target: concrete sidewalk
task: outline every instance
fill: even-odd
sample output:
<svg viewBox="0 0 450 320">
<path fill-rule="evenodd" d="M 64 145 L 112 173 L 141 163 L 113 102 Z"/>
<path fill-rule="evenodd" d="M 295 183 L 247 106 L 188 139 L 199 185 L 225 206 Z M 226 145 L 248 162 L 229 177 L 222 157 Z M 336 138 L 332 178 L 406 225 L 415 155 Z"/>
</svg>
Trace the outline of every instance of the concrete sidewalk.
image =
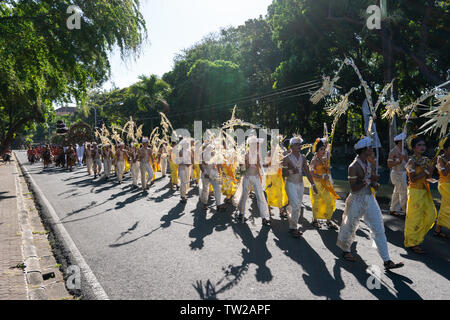
<svg viewBox="0 0 450 320">
<path fill-rule="evenodd" d="M 67 292 L 63 276 L 55 259 L 48 238 L 48 233 L 43 226 L 34 202 L 33 194 L 28 190 L 26 182 L 21 173 L 15 157 L 13 157 L 13 161 L 9 163 L 0 162 L 0 300 L 51 300 L 72 299 L 71 295 Z"/>
<path fill-rule="evenodd" d="M 28 292 L 26 280 L 23 268 L 21 229 L 19 225 L 18 216 L 18 208 L 16 192 L 15 177 L 14 168 L 16 164 L 6 164 L 2 162 L 0 164 L 0 300 L 24 300 L 28 299 Z"/>
</svg>

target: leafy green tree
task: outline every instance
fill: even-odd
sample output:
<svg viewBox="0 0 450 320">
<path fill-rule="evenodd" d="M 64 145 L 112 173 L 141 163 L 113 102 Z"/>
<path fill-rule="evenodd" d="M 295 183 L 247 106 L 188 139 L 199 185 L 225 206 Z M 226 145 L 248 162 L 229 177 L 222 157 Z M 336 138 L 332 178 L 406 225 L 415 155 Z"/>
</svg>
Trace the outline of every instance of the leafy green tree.
<svg viewBox="0 0 450 320">
<path fill-rule="evenodd" d="M 116 46 L 120 49 L 123 58 L 137 53 L 146 36 L 145 22 L 139 10 L 139 0 L 90 0 L 54 1 L 50 0 L 34 1 L 0 1 L 0 153 L 8 146 L 17 134 L 22 133 L 29 123 L 35 122 L 45 122 L 54 102 L 67 102 L 73 99 L 82 106 L 86 100 L 89 89 L 99 85 L 108 78 L 110 67 L 107 54 Z M 66 24 L 70 16 L 67 11 L 69 5 L 76 5 L 81 9 L 80 18 L 82 28 L 70 30 Z"/>
</svg>

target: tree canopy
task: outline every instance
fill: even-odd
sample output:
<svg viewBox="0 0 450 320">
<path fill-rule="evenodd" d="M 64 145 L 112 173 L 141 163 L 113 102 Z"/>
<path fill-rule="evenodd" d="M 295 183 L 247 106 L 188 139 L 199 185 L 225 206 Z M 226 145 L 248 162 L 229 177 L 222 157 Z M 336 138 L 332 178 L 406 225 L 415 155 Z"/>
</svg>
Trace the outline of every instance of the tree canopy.
<svg viewBox="0 0 450 320">
<path fill-rule="evenodd" d="M 0 1 L 0 152 L 9 145 L 16 135 L 22 132 L 35 122 L 45 122 L 54 103 L 74 100 L 82 106 L 87 100 L 89 89 L 98 86 L 108 79 L 110 67 L 107 53 L 117 46 L 121 51 L 123 58 L 137 54 L 140 46 L 146 37 L 146 27 L 145 22 L 139 10 L 139 0 L 93 0 L 53 1 L 49 0 L 33 1 Z M 69 29 L 67 23 L 71 15 L 66 12 L 70 5 L 76 5 L 80 10 L 80 29 Z"/>
</svg>

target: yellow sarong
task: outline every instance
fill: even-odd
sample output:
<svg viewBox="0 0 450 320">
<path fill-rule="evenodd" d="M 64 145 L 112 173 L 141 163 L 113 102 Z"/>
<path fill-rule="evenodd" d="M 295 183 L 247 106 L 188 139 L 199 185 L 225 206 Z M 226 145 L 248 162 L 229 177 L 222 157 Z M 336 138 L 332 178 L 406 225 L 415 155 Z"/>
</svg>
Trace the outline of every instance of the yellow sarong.
<svg viewBox="0 0 450 320">
<path fill-rule="evenodd" d="M 424 240 L 425 236 L 435 223 L 437 215 L 437 211 L 434 205 L 432 196 L 428 182 L 426 182 L 426 177 L 412 183 L 410 179 L 408 190 L 408 197 L 404 235 L 405 236 L 404 243 L 405 247 L 413 247 L 421 244 Z M 419 175 L 423 171 L 420 166 L 416 166 L 416 174 Z"/>
<path fill-rule="evenodd" d="M 198 164 L 194 164 L 193 170 L 194 174 L 194 178 L 198 183 L 201 173 L 200 165 Z"/>
<path fill-rule="evenodd" d="M 150 165 L 152 165 L 154 175 L 153 176 L 153 180 L 157 179 L 156 178 L 156 173 L 158 172 L 158 168 L 160 172 L 161 170 L 161 169 L 158 162 L 154 161 L 156 162 L 152 162 L 154 163 Z"/>
<path fill-rule="evenodd" d="M 234 169 L 233 171 L 232 165 L 229 165 L 226 164 L 222 165 L 222 191 L 223 195 L 225 195 L 227 199 L 230 199 L 236 192 L 238 182 L 235 178 Z"/>
<path fill-rule="evenodd" d="M 309 188 L 311 202 L 312 206 L 313 216 L 314 220 L 321 219 L 330 220 L 336 208 L 336 200 L 340 198 L 336 193 L 329 179 L 321 179 L 313 178 L 317 188 L 318 194 L 315 194 L 312 187 Z M 313 172 L 317 175 L 322 175 L 328 172 L 327 168 L 322 164 L 318 164 Z"/>
<path fill-rule="evenodd" d="M 175 163 L 170 159 L 169 160 L 170 174 L 171 180 L 171 184 L 173 185 L 177 185 L 178 183 L 178 165 Z"/>
<path fill-rule="evenodd" d="M 130 163 L 127 158 L 128 157 L 124 157 L 125 167 L 124 173 L 125 171 L 125 173 L 129 172 L 131 167 Z"/>
<path fill-rule="evenodd" d="M 444 183 L 439 182 L 438 187 L 438 189 L 442 197 L 437 223 L 437 225 L 442 226 L 450 230 L 450 182 Z"/>
<path fill-rule="evenodd" d="M 282 208 L 288 204 L 288 197 L 285 190 L 285 182 L 282 176 L 282 170 L 281 168 L 274 174 L 270 174 L 266 176 L 266 186 L 267 202 L 269 206 L 278 208 Z"/>
</svg>

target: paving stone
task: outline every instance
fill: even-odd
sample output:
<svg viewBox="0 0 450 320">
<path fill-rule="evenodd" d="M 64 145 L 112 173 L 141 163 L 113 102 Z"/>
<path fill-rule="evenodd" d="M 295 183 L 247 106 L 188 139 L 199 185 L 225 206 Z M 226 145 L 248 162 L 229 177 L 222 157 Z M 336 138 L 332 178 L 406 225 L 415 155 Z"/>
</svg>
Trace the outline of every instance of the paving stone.
<svg viewBox="0 0 450 320">
<path fill-rule="evenodd" d="M 35 286 L 39 286 L 41 285 L 43 281 L 42 274 L 39 272 L 31 272 L 27 274 L 26 277 L 29 284 Z"/>
<path fill-rule="evenodd" d="M 38 258 L 34 257 L 29 257 L 31 258 L 26 259 L 25 263 L 26 267 L 26 272 L 36 272 L 40 271 L 40 266 Z"/>
<path fill-rule="evenodd" d="M 46 290 L 42 288 L 38 288 L 36 289 L 32 289 L 29 294 L 30 296 L 30 300 L 48 300 L 48 297 L 46 293 Z"/>
</svg>

